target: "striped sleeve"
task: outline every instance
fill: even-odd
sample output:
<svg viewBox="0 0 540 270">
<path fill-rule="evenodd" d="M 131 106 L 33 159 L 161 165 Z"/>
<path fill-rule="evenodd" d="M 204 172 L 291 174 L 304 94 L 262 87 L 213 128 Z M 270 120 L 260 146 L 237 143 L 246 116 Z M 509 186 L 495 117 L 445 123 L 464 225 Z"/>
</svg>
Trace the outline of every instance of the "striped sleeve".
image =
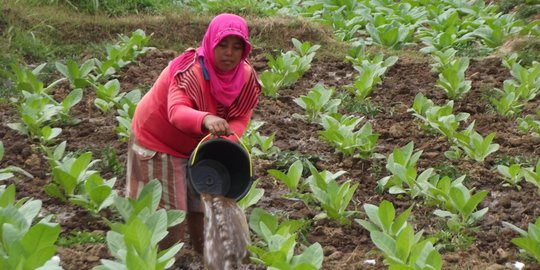
<svg viewBox="0 0 540 270">
<path fill-rule="evenodd" d="M 191 134 L 201 135 L 202 131 L 202 120 L 209 113 L 204 108 L 200 108 L 201 103 L 203 107 L 205 103 L 199 102 L 204 100 L 204 95 L 193 95 L 193 92 L 200 92 L 200 86 L 194 73 L 191 69 L 174 77 L 176 81 L 170 88 L 167 103 L 168 101 L 168 116 L 170 123 L 174 125 L 177 128 Z"/>
<path fill-rule="evenodd" d="M 252 109 L 255 108 L 259 101 L 259 97 L 261 92 L 261 88 L 256 76 L 255 71 L 250 67 L 251 71 L 249 77 L 243 87 L 242 91 L 238 97 L 228 109 L 227 116 L 229 118 L 233 118 L 243 116 L 251 112 Z"/>
</svg>

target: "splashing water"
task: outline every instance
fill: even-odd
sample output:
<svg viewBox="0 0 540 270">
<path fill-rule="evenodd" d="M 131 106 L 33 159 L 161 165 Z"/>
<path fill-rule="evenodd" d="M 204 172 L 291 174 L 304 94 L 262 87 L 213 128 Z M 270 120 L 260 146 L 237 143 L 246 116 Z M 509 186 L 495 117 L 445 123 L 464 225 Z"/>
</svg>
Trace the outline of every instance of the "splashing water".
<svg viewBox="0 0 540 270">
<path fill-rule="evenodd" d="M 204 258 L 205 264 L 209 270 L 226 270 L 241 269 L 243 260 L 247 258 L 248 254 L 246 246 L 250 244 L 249 235 L 249 228 L 244 213 L 237 205 L 234 199 L 227 198 L 220 195 L 201 194 L 201 199 L 203 203 L 205 212 L 204 233 Z"/>
</svg>

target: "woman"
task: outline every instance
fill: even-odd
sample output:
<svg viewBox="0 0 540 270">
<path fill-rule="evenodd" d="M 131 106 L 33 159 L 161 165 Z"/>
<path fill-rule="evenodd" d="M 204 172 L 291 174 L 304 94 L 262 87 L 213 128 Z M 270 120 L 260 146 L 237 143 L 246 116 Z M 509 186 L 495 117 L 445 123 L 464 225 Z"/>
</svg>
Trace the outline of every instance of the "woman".
<svg viewBox="0 0 540 270">
<path fill-rule="evenodd" d="M 220 14 L 211 21 L 200 46 L 196 49 L 189 49 L 176 58 L 164 69 L 152 88 L 143 98 L 137 106 L 132 122 L 132 136 L 128 153 L 127 178 L 127 195 L 133 198 L 137 197 L 144 184 L 155 178 L 161 181 L 163 189 L 160 208 L 185 210 L 191 242 L 195 250 L 202 254 L 203 246 L 203 211 L 200 199 L 186 188 L 186 164 L 192 152 L 200 140 L 209 133 L 218 136 L 226 136 L 232 140 L 238 140 L 233 134 L 242 135 L 250 119 L 253 108 L 257 105 L 260 89 L 254 68 L 246 61 L 252 47 L 249 41 L 247 23 L 242 17 L 231 14 Z M 170 229 L 167 237 L 160 244 L 162 249 L 184 239 L 184 223 Z"/>
</svg>

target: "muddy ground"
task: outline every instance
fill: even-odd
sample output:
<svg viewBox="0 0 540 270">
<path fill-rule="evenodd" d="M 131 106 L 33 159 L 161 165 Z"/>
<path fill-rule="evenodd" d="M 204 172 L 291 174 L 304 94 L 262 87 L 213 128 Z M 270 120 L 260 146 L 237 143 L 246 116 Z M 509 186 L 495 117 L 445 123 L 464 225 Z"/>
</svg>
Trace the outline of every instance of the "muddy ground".
<svg viewBox="0 0 540 270">
<path fill-rule="evenodd" d="M 438 76 L 431 73 L 428 59 L 401 56 L 397 63 L 388 70 L 383 81 L 370 96 L 378 111 L 374 116 L 366 116 L 373 126 L 375 132 L 381 134 L 375 151 L 386 156 L 394 149 L 414 140 L 416 150 L 424 150 L 417 167 L 419 172 L 431 167 L 444 174 L 467 175 L 466 186 L 488 191 L 488 195 L 480 207 L 489 207 L 489 212 L 470 235 L 476 239 L 467 247 L 447 248 L 441 251 L 444 259 L 444 269 L 514 269 L 510 266 L 517 261 L 525 263 L 527 269 L 540 269 L 540 265 L 522 254 L 510 240 L 518 235 L 500 223 L 506 221 L 523 228 L 540 216 L 540 198 L 536 187 L 524 182 L 520 191 L 502 185 L 503 180 L 494 167 L 515 158 L 536 162 L 540 155 L 540 139 L 518 132 L 515 121 L 496 115 L 489 106 L 488 97 L 494 87 L 502 87 L 503 81 L 512 77 L 502 65 L 499 58 L 491 57 L 471 61 L 467 76 L 472 82 L 472 90 L 461 100 L 455 102 L 454 112 L 470 112 L 469 121 L 476 120 L 476 130 L 484 136 L 493 131 L 497 132 L 495 143 L 500 144 L 500 149 L 484 162 L 448 160 L 443 154 L 450 146 L 445 139 L 420 129 L 418 120 L 408 110 L 419 91 L 439 105 L 445 102 L 444 92 L 434 86 Z M 359 184 L 350 208 L 356 206 L 360 212 L 357 218 L 364 218 L 362 203 L 378 204 L 384 199 L 393 202 L 400 212 L 412 204 L 413 200 L 375 191 L 376 181 L 387 175 L 385 160 L 365 160 L 341 156 L 320 139 L 318 133 L 320 126 L 302 121 L 293 114 L 303 114 L 303 109 L 294 103 L 293 99 L 305 94 L 317 83 L 340 88 L 352 82 L 356 71 L 343 61 L 321 62 L 315 59 L 310 70 L 292 87 L 281 90 L 277 100 L 262 96 L 252 119 L 266 122 L 259 130 L 264 136 L 276 132 L 274 144 L 284 153 L 311 159 L 320 170 L 347 171 L 345 178 Z M 8 104 L 0 104 L 0 112 L 3 124 L 0 128 L 0 136 L 6 148 L 4 160 L 0 164 L 0 168 L 10 165 L 18 166 L 33 174 L 34 179 L 21 179 L 16 182 L 18 196 L 43 200 L 43 213 L 54 213 L 64 236 L 74 231 L 84 231 L 105 234 L 108 228 L 102 219 L 91 216 L 80 208 L 49 198 L 43 191 L 43 187 L 50 179 L 49 167 L 33 142 L 6 127 L 5 123 L 16 121 L 14 109 Z M 324 249 L 323 269 L 384 269 L 382 257 L 370 240 L 369 233 L 354 221 L 349 226 L 328 220 L 314 221 L 303 240 L 305 244 L 319 242 Z M 68 140 L 68 151 L 94 151 L 94 158 L 104 159 L 106 152 L 116 151 L 118 164 L 124 165 L 126 157 L 126 143 L 119 141 L 114 129 L 117 124 L 114 113 L 103 115 L 93 104 L 94 94 L 87 88 L 83 101 L 76 106 L 72 114 L 82 121 L 77 125 L 64 127 L 60 140 Z M 287 188 L 267 175 L 267 169 L 285 169 L 283 161 L 254 158 L 255 174 L 262 180 L 258 186 L 265 189 L 265 197 L 255 206 L 294 218 L 311 218 L 318 213 L 301 203 L 281 198 Z M 120 79 L 124 92 L 137 88 L 146 92 L 162 70 L 177 52 L 154 50 L 123 70 Z M 79 244 L 59 248 L 58 252 L 64 269 L 87 270 L 98 264 L 100 259 L 110 257 L 105 243 Z M 425 234 L 432 235 L 444 228 L 444 221 L 433 215 L 433 209 L 417 201 L 413 211 L 415 231 L 424 230 Z M 202 269 L 201 257 L 195 254 L 188 242 L 182 250 L 180 258 L 173 269 Z M 125 179 L 125 172 L 116 173 L 108 166 L 100 166 L 103 178 L 118 177 L 116 188 L 122 193 Z M 250 58 L 259 73 L 267 68 L 265 55 L 255 49 Z M 540 103 L 538 97 L 526 106 L 523 114 L 534 114 Z M 66 94 L 69 86 L 63 85 L 56 90 L 55 95 L 60 98 Z M 371 265 L 364 261 L 374 259 L 377 264 Z M 103 212 L 104 217 L 115 216 L 110 212 Z"/>
</svg>

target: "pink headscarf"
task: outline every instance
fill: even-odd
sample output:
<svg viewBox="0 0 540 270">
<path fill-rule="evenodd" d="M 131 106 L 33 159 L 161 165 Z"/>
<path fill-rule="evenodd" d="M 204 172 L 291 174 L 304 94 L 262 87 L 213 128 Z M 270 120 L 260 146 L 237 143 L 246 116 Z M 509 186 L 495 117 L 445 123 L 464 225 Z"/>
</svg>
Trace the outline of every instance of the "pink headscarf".
<svg viewBox="0 0 540 270">
<path fill-rule="evenodd" d="M 217 16 L 211 21 L 205 34 L 201 45 L 196 51 L 199 56 L 203 56 L 204 64 L 208 72 L 210 79 L 210 91 L 219 103 L 227 107 L 231 105 L 238 96 L 244 83 L 245 69 L 244 70 L 245 61 L 251 50 L 251 45 L 248 37 L 249 33 L 246 21 L 241 17 L 237 15 L 224 13 Z M 222 72 L 214 68 L 214 49 L 219 42 L 224 38 L 231 35 L 235 35 L 243 39 L 244 43 L 244 51 L 240 62 L 233 70 L 226 72 Z"/>
</svg>

